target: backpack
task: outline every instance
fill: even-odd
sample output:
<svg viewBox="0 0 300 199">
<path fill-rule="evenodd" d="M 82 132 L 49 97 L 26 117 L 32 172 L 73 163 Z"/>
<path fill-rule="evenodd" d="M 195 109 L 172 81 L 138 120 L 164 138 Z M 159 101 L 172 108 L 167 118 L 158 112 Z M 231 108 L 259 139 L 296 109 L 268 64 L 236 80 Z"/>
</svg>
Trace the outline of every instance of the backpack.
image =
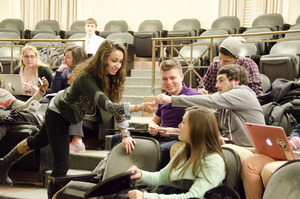
<svg viewBox="0 0 300 199">
<path fill-rule="evenodd" d="M 300 96 L 300 82 L 295 81 L 287 80 L 283 78 L 277 78 L 271 85 L 266 92 L 266 93 L 258 95 L 258 99 L 261 105 L 268 104 L 266 103 L 272 102 L 276 102 L 280 104 L 284 104 L 287 102 L 291 101 Z"/>
<path fill-rule="evenodd" d="M 293 106 L 290 102 L 280 105 L 279 103 L 275 102 L 270 102 L 270 103 L 263 105 L 262 108 L 264 114 L 266 125 L 278 126 L 282 127 L 285 131 L 285 132 L 288 137 L 291 133 L 294 128 L 295 130 L 295 128 L 297 124 L 297 120 L 294 118 L 292 114 Z"/>
</svg>

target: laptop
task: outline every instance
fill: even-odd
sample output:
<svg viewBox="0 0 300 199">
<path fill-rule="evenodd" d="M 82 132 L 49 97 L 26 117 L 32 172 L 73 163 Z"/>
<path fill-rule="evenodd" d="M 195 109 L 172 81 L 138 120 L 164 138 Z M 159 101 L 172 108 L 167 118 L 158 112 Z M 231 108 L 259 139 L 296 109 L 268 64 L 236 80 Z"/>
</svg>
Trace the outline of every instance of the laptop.
<svg viewBox="0 0 300 199">
<path fill-rule="evenodd" d="M 21 76 L 18 74 L 0 74 L 0 81 L 1 85 L 0 85 L 2 89 L 6 89 L 8 91 L 13 95 L 22 95 L 22 83 Z"/>
<path fill-rule="evenodd" d="M 263 154 L 276 159 L 285 160 L 291 160 L 295 159 L 295 155 L 297 155 L 296 156 L 298 160 L 299 152 L 295 151 L 295 154 L 294 153 L 289 144 L 285 133 L 283 127 L 256 124 L 246 123 L 246 127 L 251 138 L 255 148 L 258 154 Z"/>
</svg>

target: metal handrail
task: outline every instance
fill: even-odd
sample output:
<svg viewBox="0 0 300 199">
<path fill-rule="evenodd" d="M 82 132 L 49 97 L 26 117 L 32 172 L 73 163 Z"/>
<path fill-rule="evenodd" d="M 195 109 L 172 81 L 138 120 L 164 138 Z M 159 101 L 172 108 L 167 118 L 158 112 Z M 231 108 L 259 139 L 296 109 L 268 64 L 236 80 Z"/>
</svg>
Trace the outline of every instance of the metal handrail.
<svg viewBox="0 0 300 199">
<path fill-rule="evenodd" d="M 19 47 L 21 51 L 24 46 L 25 45 L 19 45 L 21 43 L 26 45 L 26 43 L 30 44 L 32 42 L 59 42 L 64 43 L 67 45 L 55 46 L 46 45 L 34 46 L 40 48 L 46 48 L 47 50 L 47 60 L 46 64 L 47 64 L 51 65 L 64 51 L 68 46 L 68 42 L 82 42 L 82 47 L 85 48 L 85 39 L 0 39 L 0 42 L 11 42 L 10 45 L 0 45 L 0 47 L 10 47 L 11 49 L 11 57 L 10 70 L 12 73 L 13 67 L 13 48 L 15 48 Z M 53 60 L 49 64 L 49 56 L 50 48 L 62 48 L 58 55 L 55 56 Z M 17 45 L 13 45 L 15 44 L 13 43 L 20 43 Z"/>
</svg>

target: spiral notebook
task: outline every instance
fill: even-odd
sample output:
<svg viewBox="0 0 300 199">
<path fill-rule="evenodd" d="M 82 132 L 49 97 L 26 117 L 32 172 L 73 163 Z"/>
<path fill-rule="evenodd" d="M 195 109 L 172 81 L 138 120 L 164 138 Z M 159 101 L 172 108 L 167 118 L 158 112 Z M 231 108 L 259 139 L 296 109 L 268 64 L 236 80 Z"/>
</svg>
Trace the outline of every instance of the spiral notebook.
<svg viewBox="0 0 300 199">
<path fill-rule="evenodd" d="M 295 154 L 298 158 L 298 151 L 294 153 L 289 144 L 285 133 L 283 128 L 281 127 L 276 126 L 262 125 L 246 123 L 246 127 L 251 138 L 255 148 L 258 154 L 263 154 L 271 157 L 274 158 L 282 160 L 291 160 L 295 159 Z"/>
</svg>

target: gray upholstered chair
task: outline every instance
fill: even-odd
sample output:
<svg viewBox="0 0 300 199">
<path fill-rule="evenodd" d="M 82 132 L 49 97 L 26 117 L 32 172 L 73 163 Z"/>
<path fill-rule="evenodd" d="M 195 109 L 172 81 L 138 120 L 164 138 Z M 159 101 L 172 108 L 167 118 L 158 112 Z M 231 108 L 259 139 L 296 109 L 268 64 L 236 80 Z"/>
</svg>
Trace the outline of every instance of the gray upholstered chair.
<svg viewBox="0 0 300 199">
<path fill-rule="evenodd" d="M 257 47 L 254 43 L 246 43 L 242 45 L 241 50 L 240 56 L 244 57 L 248 57 L 248 58 L 254 55 L 257 55 L 258 52 Z"/>
<path fill-rule="evenodd" d="M 24 24 L 22 20 L 20 19 L 9 18 L 2 20 L 0 23 L 0 32 L 14 32 L 20 35 L 20 38 L 23 39 L 24 37 Z"/>
<path fill-rule="evenodd" d="M 169 31 L 168 30 L 167 37 L 192 37 L 197 36 L 199 31 L 201 27 L 201 24 L 199 20 L 197 19 L 191 18 L 193 19 L 182 19 L 176 22 L 173 27 L 173 30 Z M 195 42 L 195 40 L 177 40 L 173 42 L 176 46 L 176 44 L 186 43 L 186 44 Z M 169 46 L 167 49 L 167 53 L 168 55 L 171 53 L 171 49 Z M 177 54 L 175 50 L 173 53 L 173 56 L 177 56 Z M 176 49 L 180 50 L 181 49 L 180 47 L 176 47 Z M 171 44 L 170 40 L 169 42 L 168 40 L 168 44 Z"/>
<path fill-rule="evenodd" d="M 260 73 L 264 74 L 270 78 L 271 84 L 275 79 L 280 78 L 284 78 L 290 80 L 294 80 L 294 79 L 299 77 L 299 58 L 298 54 L 300 54 L 300 40 L 295 40 L 297 41 L 284 41 L 278 42 L 272 47 L 269 55 L 265 55 L 261 57 L 260 61 L 259 66 Z"/>
<path fill-rule="evenodd" d="M 298 33 L 286 33 L 284 38 L 287 39 L 296 38 L 300 38 L 300 32 Z M 297 24 L 293 26 L 287 31 L 296 30 L 300 30 L 300 24 Z"/>
<path fill-rule="evenodd" d="M 222 16 L 224 17 L 220 17 L 213 21 L 212 26 L 211 24 L 211 29 L 218 29 L 225 30 L 230 34 L 235 34 L 237 33 L 239 28 L 240 28 L 240 21 L 238 17 L 234 16 Z"/>
<path fill-rule="evenodd" d="M 152 38 L 156 38 L 161 37 L 161 33 L 163 29 L 163 26 L 160 20 L 144 20 L 139 26 L 138 31 L 133 33 L 134 40 L 134 44 L 136 51 L 136 56 L 139 57 L 152 57 Z M 160 53 L 160 48 L 158 48 L 154 51 L 156 51 L 156 57 L 159 57 Z M 158 42 L 155 43 L 158 44 Z"/>
<path fill-rule="evenodd" d="M 2 63 L 3 69 L 3 74 L 10 74 L 12 73 L 11 68 L 11 60 L 12 58 L 13 64 L 13 68 L 17 66 L 19 62 L 20 58 L 20 47 L 13 47 L 13 54 L 11 58 L 11 48 L 12 47 L 1 47 L 0 50 L 0 62 Z"/>
<path fill-rule="evenodd" d="M 130 166 L 135 165 L 139 168 L 144 170 L 153 172 L 158 170 L 160 166 L 161 158 L 161 151 L 159 143 L 155 139 L 148 137 L 133 137 L 136 142 L 135 148 L 131 154 L 126 154 L 121 142 L 113 147 L 107 160 L 106 167 L 105 172 L 104 170 L 102 181 L 98 182 L 100 183 L 112 177 L 128 170 Z M 73 181 L 67 184 L 66 188 L 62 194 L 63 198 L 74 199 L 84 198 L 84 194 L 91 189 L 98 185 L 94 183 L 80 181 L 80 177 L 76 176 L 78 181 Z M 72 176 L 64 178 L 66 179 L 73 180 Z M 95 194 L 97 194 L 97 190 L 95 190 Z"/>
<path fill-rule="evenodd" d="M 20 39 L 20 35 L 18 33 L 14 32 L 0 32 L 0 39 Z M 0 45 L 6 45 L 10 46 L 11 45 L 11 41 L 2 41 L 1 40 Z M 14 42 L 12 43 L 14 44 L 18 44 L 18 42 L 16 41 Z"/>
<path fill-rule="evenodd" d="M 225 30 L 219 29 L 209 29 L 201 34 L 200 37 L 209 36 L 215 36 L 226 35 L 230 34 Z M 221 37 L 219 38 L 215 38 L 213 39 L 213 43 L 215 43 L 212 47 L 212 56 L 213 58 L 217 56 L 218 56 L 219 52 L 219 48 L 220 44 L 221 43 L 228 37 Z M 203 44 L 209 44 L 211 43 L 211 39 L 210 38 L 208 39 L 198 39 L 196 43 Z M 210 55 L 210 53 L 207 54 Z"/>
<path fill-rule="evenodd" d="M 106 25 L 105 24 L 104 31 L 100 31 L 100 36 L 104 38 L 105 38 L 109 35 L 113 33 L 122 32 L 128 32 L 128 25 L 126 21 L 122 20 L 111 20 L 113 21 L 109 21 Z"/>
<path fill-rule="evenodd" d="M 233 149 L 229 147 L 227 147 L 223 145 L 222 148 L 225 158 L 228 167 L 228 171 L 226 180 L 225 185 L 238 192 L 239 188 L 239 187 L 241 184 L 241 161 L 239 156 L 237 152 Z"/>
<path fill-rule="evenodd" d="M 263 91 L 263 93 L 265 93 L 271 85 L 271 83 L 269 79 L 266 75 L 262 74 L 260 74 L 260 78 L 262 83 Z"/>
<path fill-rule="evenodd" d="M 60 31 L 60 27 L 58 21 L 54 20 L 42 20 L 38 22 L 37 23 L 35 26 L 35 30 L 30 31 L 30 38 L 33 38 L 36 34 L 43 33 L 50 33 L 54 35 L 58 35 Z"/>
<path fill-rule="evenodd" d="M 79 20 L 74 22 L 73 22 L 70 27 L 70 30 L 65 32 L 65 39 L 69 39 L 72 35 L 79 33 L 81 33 L 85 35 L 86 33 L 84 26 L 85 24 L 85 20 Z"/>
<path fill-rule="evenodd" d="M 55 35 L 51 33 L 46 33 L 47 32 L 43 33 L 39 33 L 37 34 L 33 37 L 31 43 L 30 41 L 30 45 L 34 46 L 38 49 L 41 49 L 46 46 L 49 45 L 52 41 L 50 40 L 55 39 L 56 39 L 56 35 Z M 51 41 L 37 42 L 33 41 L 36 39 L 47 39 Z"/>
<path fill-rule="evenodd" d="M 86 34 L 87 33 L 76 33 L 72 35 L 67 39 L 81 39 L 85 38 Z M 77 45 L 75 44 L 79 43 L 79 41 L 75 42 L 65 42 L 67 46 Z M 82 44 L 80 45 L 83 46 Z M 81 43 L 83 42 L 80 42 Z"/>
<path fill-rule="evenodd" d="M 247 41 L 254 41 L 269 40 L 273 38 L 273 35 L 255 35 L 251 36 L 243 36 L 243 38 Z M 256 44 L 258 47 L 258 54 L 261 55 L 268 54 L 269 48 L 269 43 L 267 42 L 259 42 Z M 273 32 L 268 28 L 255 28 L 257 29 L 252 29 L 246 30 L 243 34 L 260 33 L 269 32 Z"/>
<path fill-rule="evenodd" d="M 271 14 L 266 14 L 260 15 L 253 20 L 252 25 L 252 26 L 247 29 L 269 28 L 271 31 L 276 31 L 281 30 L 281 28 L 284 22 L 283 16 L 281 14 L 275 13 L 269 13 Z"/>
<path fill-rule="evenodd" d="M 270 178 L 266 187 L 263 195 L 263 199 L 298 199 L 300 194 L 299 184 L 300 174 L 300 161 L 298 160 L 292 160 L 283 165 L 274 172 Z"/>
</svg>

